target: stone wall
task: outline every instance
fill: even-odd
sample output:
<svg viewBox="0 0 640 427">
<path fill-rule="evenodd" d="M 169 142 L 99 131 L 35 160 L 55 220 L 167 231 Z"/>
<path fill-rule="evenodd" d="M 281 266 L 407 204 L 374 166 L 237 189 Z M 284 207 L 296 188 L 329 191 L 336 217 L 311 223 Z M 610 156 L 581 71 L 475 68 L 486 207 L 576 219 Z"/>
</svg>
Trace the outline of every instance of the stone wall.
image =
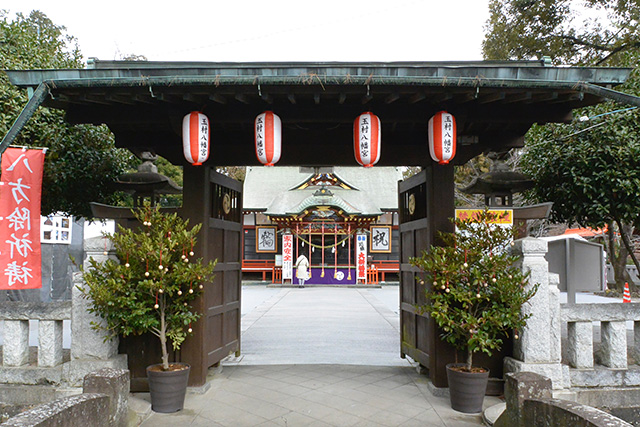
<svg viewBox="0 0 640 427">
<path fill-rule="evenodd" d="M 126 427 L 128 419 L 129 372 L 125 370 L 103 369 L 87 375 L 84 379 L 83 394 L 61 398 L 26 411 L 16 415 L 0 426 L 4 427 L 17 426 L 23 427 L 76 426 L 109 427 Z"/>
<path fill-rule="evenodd" d="M 539 284 L 537 294 L 523 307 L 523 312 L 531 315 L 522 334 L 522 338 L 516 342 L 513 358 L 505 358 L 504 372 L 533 372 L 550 378 L 555 397 L 562 396 L 578 402 L 600 407 L 630 406 L 626 402 L 640 398 L 640 366 L 629 362 L 629 356 L 637 358 L 640 354 L 640 303 L 561 304 L 559 298 L 558 275 L 549 273 L 545 256 L 547 248 L 545 240 L 526 238 L 515 242 L 513 250 L 520 255 L 522 268 L 530 273 L 530 285 Z M 633 322 L 634 347 L 629 347 L 627 337 L 627 322 Z M 599 348 L 594 344 L 594 333 L 601 338 Z M 562 330 L 566 330 L 566 340 L 562 335 Z"/>
<path fill-rule="evenodd" d="M 568 426 L 575 427 L 632 427 L 630 424 L 612 415 L 595 408 L 565 400 L 551 398 L 552 391 L 551 382 L 548 378 L 531 372 L 521 372 L 506 374 L 505 391 L 506 409 L 494 424 L 495 427 L 527 427 L 531 426 L 542 427 Z"/>
<path fill-rule="evenodd" d="M 3 327 L 2 366 L 0 370 L 0 394 L 3 398 L 3 402 L 18 405 L 28 405 L 48 400 L 52 395 L 58 397 L 76 392 L 82 386 L 85 375 L 102 368 L 128 369 L 126 355 L 117 355 L 118 343 L 117 338 L 105 341 L 105 331 L 96 331 L 92 326 L 93 322 L 99 323 L 103 320 L 88 312 L 89 303 L 82 295 L 79 288 L 83 286 L 82 273 L 74 273 L 72 301 L 44 303 L 33 302 L 4 302 L 0 307 L 0 317 Z M 113 255 L 110 247 L 105 247 L 105 240 L 100 237 L 85 240 L 85 251 L 87 255 L 101 261 Z M 70 352 L 66 353 L 63 349 L 62 325 L 64 320 L 70 320 L 72 340 Z M 38 347 L 29 348 L 29 320 L 38 320 Z M 31 386 L 28 393 L 23 386 Z"/>
</svg>

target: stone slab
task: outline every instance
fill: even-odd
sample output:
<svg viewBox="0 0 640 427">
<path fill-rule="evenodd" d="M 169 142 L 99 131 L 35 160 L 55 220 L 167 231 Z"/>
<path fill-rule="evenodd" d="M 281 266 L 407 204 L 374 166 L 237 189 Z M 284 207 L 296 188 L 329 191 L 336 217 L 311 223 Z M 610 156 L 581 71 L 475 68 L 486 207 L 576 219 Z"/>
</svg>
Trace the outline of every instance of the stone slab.
<svg viewBox="0 0 640 427">
<path fill-rule="evenodd" d="M 568 350 L 567 348 L 569 363 L 575 368 L 592 368 L 594 364 L 593 327 L 591 321 L 587 322 L 569 322 L 568 325 Z"/>
<path fill-rule="evenodd" d="M 609 321 L 616 321 L 629 320 L 640 321 L 640 303 L 614 303 L 605 304 L 593 303 L 567 304 L 561 304 L 561 313 L 563 322 L 578 321 L 590 321 L 594 320 Z"/>
<path fill-rule="evenodd" d="M 64 388 L 55 386 L 41 385 L 0 384 L 0 402 L 10 405 L 34 405 L 52 401 L 63 397 L 75 395 L 82 393 L 82 388 Z"/>
<path fill-rule="evenodd" d="M 39 341 L 38 352 L 38 366 L 43 367 L 53 367 L 61 364 L 63 359 L 63 324 L 62 320 L 40 320 L 38 323 L 38 337 Z"/>
<path fill-rule="evenodd" d="M 0 306 L 0 319 L 29 320 L 66 320 L 71 319 L 71 301 L 53 301 L 44 303 L 40 302 L 3 302 Z"/>
<path fill-rule="evenodd" d="M 113 427 L 126 427 L 128 423 L 128 401 L 130 385 L 130 375 L 128 370 L 104 368 L 97 371 L 92 372 L 86 375 L 84 379 L 83 388 L 83 393 L 100 393 L 109 396 L 109 425 Z"/>
<path fill-rule="evenodd" d="M 588 388 L 574 388 L 570 390 L 575 396 L 573 400 L 581 404 L 591 406 L 603 408 L 624 407 L 637 407 L 640 400 L 640 388 L 612 387 L 603 387 L 598 389 Z"/>
<path fill-rule="evenodd" d="M 601 344 L 602 364 L 611 368 L 619 368 L 623 369 L 627 368 L 627 338 L 625 321 L 603 321 L 601 324 Z"/>
<path fill-rule="evenodd" d="M 530 399 L 551 398 L 552 394 L 552 385 L 550 379 L 541 375 L 531 372 L 514 372 L 505 375 L 505 399 L 507 409 L 500 421 L 499 425 L 528 427 L 522 422 L 524 414 L 524 402 Z"/>
<path fill-rule="evenodd" d="M 507 356 L 504 360 L 504 373 L 517 372 L 531 372 L 539 374 L 548 378 L 552 381 L 552 386 L 553 390 L 567 388 L 570 380 L 569 375 L 569 367 L 558 363 L 549 364 L 537 363 L 526 363 Z"/>
<path fill-rule="evenodd" d="M 0 370 L 0 383 L 5 384 L 18 384 L 41 385 L 62 385 L 63 381 L 62 376 L 63 368 L 64 364 L 53 367 L 42 367 L 26 365 L 19 367 L 5 367 Z"/>
<path fill-rule="evenodd" d="M 106 332 L 101 330 L 97 331 L 93 329 L 92 323 L 104 324 L 104 320 L 88 311 L 91 304 L 88 300 L 84 298 L 79 288 L 84 285 L 81 273 L 74 273 L 72 296 L 73 307 L 72 310 L 72 340 L 71 355 L 72 359 L 108 359 L 114 357 L 118 352 L 118 337 L 105 341 Z"/>
<path fill-rule="evenodd" d="M 569 370 L 572 387 L 584 388 L 589 387 L 640 387 L 640 367 L 633 366 L 628 369 L 612 369 L 597 364 L 593 369 L 571 369 Z"/>
<path fill-rule="evenodd" d="M 81 360 L 73 360 L 63 365 L 63 374 L 65 382 L 71 386 L 78 387 L 83 385 L 85 376 L 90 373 L 105 368 L 109 368 L 125 370 L 128 369 L 126 354 L 121 354 L 106 360 L 93 360 L 89 359 Z"/>
<path fill-rule="evenodd" d="M 524 426 L 562 426 L 589 427 L 595 426 L 600 427 L 632 427 L 632 425 L 621 420 L 601 410 L 588 406 L 578 404 L 574 402 L 556 399 L 541 399 L 537 400 L 526 400 L 524 406 Z"/>
<path fill-rule="evenodd" d="M 7 427 L 46 426 L 80 426 L 105 427 L 109 427 L 108 410 L 108 396 L 100 394 L 80 394 L 80 395 L 68 397 L 56 400 L 52 402 L 40 405 L 32 409 L 26 411 L 8 420 L 3 426 Z"/>
<path fill-rule="evenodd" d="M 29 347 L 28 343 L 29 335 L 29 324 L 28 320 L 4 320 L 3 335 L 4 333 L 3 358 L 3 363 L 4 367 L 18 367 L 27 364 L 29 360 Z"/>
</svg>

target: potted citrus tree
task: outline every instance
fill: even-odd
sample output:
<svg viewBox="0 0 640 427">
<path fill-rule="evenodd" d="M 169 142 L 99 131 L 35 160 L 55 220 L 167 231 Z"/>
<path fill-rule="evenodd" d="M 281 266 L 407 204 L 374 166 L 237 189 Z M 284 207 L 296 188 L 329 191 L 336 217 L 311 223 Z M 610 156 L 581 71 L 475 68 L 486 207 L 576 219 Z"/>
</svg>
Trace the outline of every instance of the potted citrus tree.
<svg viewBox="0 0 640 427">
<path fill-rule="evenodd" d="M 204 283 L 211 280 L 215 262 L 204 263 L 201 259 L 195 259 L 193 249 L 200 226 L 189 227 L 189 222 L 180 218 L 176 213 L 164 214 L 156 208 L 144 207 L 133 212 L 141 225 L 135 229 L 119 228 L 118 233 L 106 235 L 113 243 L 118 259 L 99 263 L 92 259 L 89 260 L 89 268 L 83 271 L 85 286 L 81 289 L 83 296 L 90 301 L 89 311 L 98 315 L 106 321 L 102 324 L 93 324 L 94 328 L 105 330 L 105 340 L 118 336 L 140 335 L 149 332 L 158 338 L 162 353 L 161 363 L 147 367 L 153 410 L 159 412 L 174 412 L 183 408 L 184 400 L 190 367 L 186 363 L 170 363 L 168 347 L 169 343 L 175 351 L 179 350 L 186 337 L 192 332 L 191 326 L 201 315 L 192 309 L 191 304 L 202 292 Z M 171 388 L 167 390 L 158 389 L 159 384 L 168 384 Z"/>
<path fill-rule="evenodd" d="M 411 263 L 422 271 L 420 279 L 425 285 L 427 304 L 417 308 L 428 314 L 438 326 L 443 339 L 459 350 L 466 352 L 465 363 L 446 365 L 452 408 L 467 413 L 481 412 L 489 371 L 473 364 L 474 353 L 483 352 L 489 355 L 501 349 L 504 337 L 513 334 L 514 339 L 518 339 L 518 331 L 524 327 L 528 316 L 522 315 L 521 308 L 537 291 L 537 286 L 528 287 L 528 275 L 515 265 L 517 258 L 508 251 L 514 236 L 512 229 L 496 225 L 497 213 L 485 210 L 473 218 L 454 220 L 456 233 L 440 233 L 444 246 L 433 246 L 420 257 L 411 259 Z M 471 388 L 474 383 L 476 390 Z"/>
</svg>

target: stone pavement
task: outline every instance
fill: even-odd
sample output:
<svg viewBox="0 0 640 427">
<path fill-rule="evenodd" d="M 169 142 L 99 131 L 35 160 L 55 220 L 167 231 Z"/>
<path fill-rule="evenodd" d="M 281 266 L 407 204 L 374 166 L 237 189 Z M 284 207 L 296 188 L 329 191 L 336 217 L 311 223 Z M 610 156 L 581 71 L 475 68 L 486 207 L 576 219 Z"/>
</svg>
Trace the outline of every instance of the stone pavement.
<svg viewBox="0 0 640 427">
<path fill-rule="evenodd" d="M 153 413 L 143 422 L 143 426 L 401 426 L 475 426 L 483 424 L 480 415 L 467 415 L 451 410 L 447 397 L 434 396 L 430 390 L 427 377 L 418 373 L 411 361 L 399 358 L 399 319 L 393 301 L 397 301 L 397 286 L 381 290 L 328 288 L 280 289 L 246 286 L 243 289 L 242 356 L 225 360 L 221 367 L 210 369 L 209 380 L 210 388 L 203 394 L 188 392 L 184 410 L 171 414 Z M 498 403 L 499 399 L 486 397 L 485 407 Z M 148 394 L 137 394 L 135 398 L 148 400 Z"/>
</svg>

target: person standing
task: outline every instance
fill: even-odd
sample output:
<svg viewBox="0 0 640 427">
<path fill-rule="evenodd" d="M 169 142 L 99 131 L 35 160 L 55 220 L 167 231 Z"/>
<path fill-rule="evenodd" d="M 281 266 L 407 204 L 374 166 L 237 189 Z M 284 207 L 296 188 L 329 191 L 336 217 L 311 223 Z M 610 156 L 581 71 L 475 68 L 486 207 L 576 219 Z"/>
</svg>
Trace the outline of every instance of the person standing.
<svg viewBox="0 0 640 427">
<path fill-rule="evenodd" d="M 304 284 L 307 279 L 308 275 L 309 262 L 305 255 L 300 255 L 297 259 L 295 264 L 296 268 L 296 276 L 298 279 L 300 288 L 304 288 Z"/>
</svg>

